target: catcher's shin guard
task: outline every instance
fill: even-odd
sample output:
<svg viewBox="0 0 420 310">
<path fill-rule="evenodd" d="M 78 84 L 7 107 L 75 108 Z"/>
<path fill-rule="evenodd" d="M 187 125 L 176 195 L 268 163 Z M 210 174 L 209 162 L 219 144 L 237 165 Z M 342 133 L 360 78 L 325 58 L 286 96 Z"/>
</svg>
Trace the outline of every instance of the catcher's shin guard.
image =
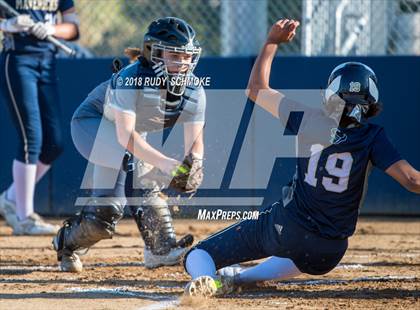
<svg viewBox="0 0 420 310">
<path fill-rule="evenodd" d="M 110 197 L 108 202 L 101 203 L 100 206 L 93 205 L 85 206 L 80 213 L 64 222 L 64 226 L 60 229 L 57 235 L 54 239 L 54 247 L 57 252 L 58 259 L 60 262 L 63 255 L 70 254 L 74 251 L 81 249 L 86 249 L 103 239 L 111 239 L 115 231 L 115 225 L 123 216 L 124 204 L 111 198 Z M 100 197 L 103 199 L 106 197 Z"/>
<path fill-rule="evenodd" d="M 154 255 L 164 255 L 168 253 L 170 249 L 177 246 L 176 236 L 174 231 L 173 222 L 169 207 L 164 199 L 160 198 L 155 191 L 151 196 L 144 200 L 144 205 L 140 207 L 135 206 L 131 206 L 131 212 L 135 220 L 147 248 L 151 250 Z"/>
</svg>

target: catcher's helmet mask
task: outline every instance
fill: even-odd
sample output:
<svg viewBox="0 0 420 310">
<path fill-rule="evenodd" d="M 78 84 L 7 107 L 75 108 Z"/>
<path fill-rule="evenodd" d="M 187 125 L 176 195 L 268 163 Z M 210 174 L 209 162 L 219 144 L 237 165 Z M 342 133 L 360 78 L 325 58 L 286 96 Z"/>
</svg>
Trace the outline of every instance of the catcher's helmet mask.
<svg viewBox="0 0 420 310">
<path fill-rule="evenodd" d="M 166 86 L 169 93 L 176 96 L 181 96 L 184 92 L 190 77 L 198 62 L 201 52 L 201 48 L 196 38 L 195 32 L 191 26 L 183 20 L 175 17 L 166 17 L 157 20 L 151 23 L 144 38 L 144 49 L 145 57 L 153 64 L 153 68 L 158 72 L 158 76 L 162 75 L 167 78 Z M 172 54 L 174 57 L 165 57 L 165 54 Z"/>
</svg>

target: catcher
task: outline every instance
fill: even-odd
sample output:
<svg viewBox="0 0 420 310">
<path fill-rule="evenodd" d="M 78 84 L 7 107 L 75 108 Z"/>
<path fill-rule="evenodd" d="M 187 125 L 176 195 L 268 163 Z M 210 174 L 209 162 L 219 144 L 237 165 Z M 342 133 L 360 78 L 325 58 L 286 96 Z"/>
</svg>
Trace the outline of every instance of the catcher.
<svg viewBox="0 0 420 310">
<path fill-rule="evenodd" d="M 182 192 L 193 193 L 202 182 L 203 136 L 205 105 L 205 93 L 203 88 L 189 85 L 185 82 L 193 76 L 193 71 L 198 61 L 201 50 L 192 27 L 183 20 L 171 17 L 159 19 L 151 23 L 144 37 L 144 48 L 141 56 L 138 49 L 128 49 L 125 54 L 132 58 L 135 62 L 122 69 L 120 61 L 113 61 L 114 73 L 110 81 L 105 81 L 93 90 L 75 112 L 71 124 L 72 138 L 77 149 L 93 166 L 91 199 L 78 214 L 66 221 L 53 240 L 61 271 L 78 272 L 82 271 L 82 264 L 77 253 L 81 250 L 89 248 L 102 239 L 112 238 L 117 223 L 123 216 L 124 207 L 127 203 L 126 197 L 132 197 L 130 208 L 145 244 L 144 257 L 145 267 L 150 268 L 177 264 L 193 240 L 192 236 L 188 235 L 177 242 L 174 231 L 170 209 L 160 193 L 162 189 L 167 187 Z M 166 129 L 181 123 L 184 129 L 185 160 L 181 162 L 162 153 L 146 141 L 147 133 Z M 146 79 L 165 81 L 159 86 L 145 86 Z"/>
</svg>

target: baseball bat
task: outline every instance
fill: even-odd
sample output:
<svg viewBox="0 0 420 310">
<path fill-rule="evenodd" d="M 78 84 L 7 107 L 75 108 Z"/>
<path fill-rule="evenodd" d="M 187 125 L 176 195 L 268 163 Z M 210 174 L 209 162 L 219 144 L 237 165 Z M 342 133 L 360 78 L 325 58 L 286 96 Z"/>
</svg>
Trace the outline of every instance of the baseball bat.
<svg viewBox="0 0 420 310">
<path fill-rule="evenodd" d="M 70 56 L 74 56 L 76 54 L 75 50 L 72 49 L 64 44 L 54 37 L 53 36 L 49 36 L 45 39 L 53 44 L 58 48 L 62 50 L 67 54 Z M 4 14 L 11 16 L 11 17 L 15 17 L 19 15 L 19 13 L 7 3 L 3 0 L 0 0 L 0 10 L 4 12 L 6 13 Z"/>
</svg>

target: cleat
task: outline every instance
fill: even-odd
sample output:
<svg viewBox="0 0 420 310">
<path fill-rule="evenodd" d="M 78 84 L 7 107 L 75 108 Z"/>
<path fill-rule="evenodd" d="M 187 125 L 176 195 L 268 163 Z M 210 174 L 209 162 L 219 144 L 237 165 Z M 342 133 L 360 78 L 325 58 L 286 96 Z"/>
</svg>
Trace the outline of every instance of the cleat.
<svg viewBox="0 0 420 310">
<path fill-rule="evenodd" d="M 79 273 L 83 271 L 83 265 L 78 255 L 74 253 L 70 253 L 72 254 L 64 254 L 62 255 L 59 267 L 61 272 L 68 272 Z"/>
<path fill-rule="evenodd" d="M 182 248 L 176 247 L 178 248 L 172 248 L 167 254 L 163 255 L 156 255 L 151 252 L 151 250 L 147 249 L 144 250 L 144 261 L 145 267 L 151 269 L 156 268 L 162 266 L 171 266 L 179 264 L 181 261 L 181 259 L 188 250 L 188 248 Z"/>
<path fill-rule="evenodd" d="M 56 234 L 59 229 L 59 225 L 50 224 L 44 221 L 38 214 L 35 213 L 28 216 L 29 217 L 22 221 L 17 221 L 16 225 L 13 228 L 13 235 L 52 235 Z"/>
<path fill-rule="evenodd" d="M 0 215 L 4 218 L 8 226 L 14 227 L 18 224 L 18 219 L 16 213 L 16 206 L 15 202 L 12 201 L 7 199 L 7 191 L 4 191 L 0 196 Z"/>
<path fill-rule="evenodd" d="M 191 281 L 186 285 L 184 292 L 184 295 L 191 296 L 199 296 L 207 298 L 210 297 L 215 296 L 218 288 L 216 282 L 212 277 L 208 276 L 201 276 Z"/>
<path fill-rule="evenodd" d="M 57 254 L 57 258 L 59 262 L 59 267 L 60 271 L 65 272 L 70 272 L 79 273 L 83 271 L 83 265 L 78 255 L 74 251 L 64 248 L 63 244 L 64 242 L 64 237 L 65 229 L 67 224 L 65 223 L 64 227 L 61 228 L 54 237 L 52 241 L 53 247 Z"/>
<path fill-rule="evenodd" d="M 208 297 L 219 296 L 225 295 L 231 293 L 235 290 L 234 279 L 233 277 L 218 277 L 214 279 L 209 276 L 200 276 L 194 280 L 190 281 L 185 288 L 184 294 L 188 296 L 198 296 L 208 298 Z"/>
</svg>

